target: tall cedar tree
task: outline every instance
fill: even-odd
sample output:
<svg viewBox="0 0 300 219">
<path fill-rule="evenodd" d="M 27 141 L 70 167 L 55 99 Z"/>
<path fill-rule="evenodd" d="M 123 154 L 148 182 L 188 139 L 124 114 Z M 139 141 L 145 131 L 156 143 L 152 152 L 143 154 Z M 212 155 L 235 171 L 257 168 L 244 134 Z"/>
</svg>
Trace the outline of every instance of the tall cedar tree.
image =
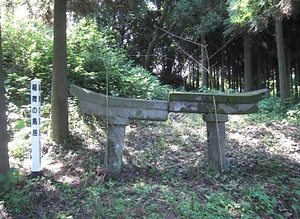
<svg viewBox="0 0 300 219">
<path fill-rule="evenodd" d="M 291 94 L 290 77 L 287 70 L 286 62 L 286 58 L 284 45 L 283 26 L 282 21 L 283 17 L 282 12 L 278 11 L 275 18 L 275 22 L 276 40 L 277 55 L 278 63 L 279 80 L 279 84 L 280 96 L 282 100 L 286 100 L 287 98 L 291 97 Z M 274 3 L 278 5 L 280 2 L 279 0 L 275 0 Z"/>
<path fill-rule="evenodd" d="M 3 69 L 3 63 L 2 54 L 3 56 L 2 47 L 2 43 L 1 26 L 1 22 L 0 25 L 0 174 L 6 174 L 9 168 L 8 144 L 7 121 L 6 111 L 5 96 L 5 84 L 4 86 L 5 75 Z M 0 20 L 1 18 L 1 13 L 0 15 Z"/>
<path fill-rule="evenodd" d="M 67 69 L 67 55 L 66 32 L 66 0 L 55 0 L 54 5 L 54 31 L 53 54 L 53 68 L 52 77 L 51 110 L 52 132 L 52 137 L 55 142 L 59 143 L 63 143 L 67 141 L 69 137 L 68 116 L 68 100 Z"/>
<path fill-rule="evenodd" d="M 253 91 L 254 89 L 253 81 L 252 62 L 252 56 L 251 47 L 250 34 L 246 29 L 243 34 L 243 38 L 244 54 L 244 91 L 246 92 Z"/>
</svg>

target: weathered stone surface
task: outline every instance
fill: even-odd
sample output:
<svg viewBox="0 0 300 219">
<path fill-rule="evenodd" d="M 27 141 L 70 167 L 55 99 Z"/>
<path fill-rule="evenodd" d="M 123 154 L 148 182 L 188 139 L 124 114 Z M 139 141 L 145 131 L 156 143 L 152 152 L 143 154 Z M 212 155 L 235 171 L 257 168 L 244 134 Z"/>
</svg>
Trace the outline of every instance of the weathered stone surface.
<svg viewBox="0 0 300 219">
<path fill-rule="evenodd" d="M 109 123 L 107 129 L 108 127 L 107 134 L 107 144 L 105 158 L 105 165 L 108 170 L 108 174 L 112 176 L 118 176 L 121 172 L 122 163 L 123 151 L 124 144 L 125 130 L 126 126 L 122 125 L 118 125 Z"/>
<path fill-rule="evenodd" d="M 131 119 L 149 120 L 160 121 L 166 121 L 168 118 L 168 110 L 158 109 L 136 108 L 132 108 L 120 107 L 100 105 L 95 103 L 84 101 L 86 100 L 80 100 L 79 103 L 79 109 L 86 113 L 92 115 L 104 117 L 108 116 L 109 117 L 119 117 Z"/>
<path fill-rule="evenodd" d="M 258 110 L 258 102 L 263 99 L 269 96 L 269 89 L 264 89 L 256 91 L 241 93 L 231 93 L 227 94 L 221 93 L 212 94 L 206 93 L 169 93 L 169 111 L 172 112 L 198 113 L 213 113 L 215 109 L 214 102 L 216 105 L 217 113 L 222 114 L 245 114 L 256 113 Z"/>
<path fill-rule="evenodd" d="M 177 101 L 170 101 L 169 104 L 169 111 L 171 112 L 192 113 L 214 113 L 215 109 L 214 105 L 213 103 L 205 102 L 199 102 Z M 217 113 L 222 114 L 247 114 L 254 113 L 258 112 L 258 103 L 231 104 L 229 103 L 216 103 L 216 105 Z"/>
<path fill-rule="evenodd" d="M 127 98 L 112 97 L 93 92 L 75 85 L 71 85 L 70 89 L 70 93 L 79 99 L 79 107 L 81 111 L 88 114 L 103 117 L 108 120 L 107 135 L 107 141 L 105 159 L 105 166 L 108 170 L 108 174 L 113 177 L 118 176 L 121 172 L 123 152 L 125 132 L 125 128 L 129 123 L 130 119 L 138 119 L 147 120 L 164 121 L 168 119 L 168 101 L 142 100 Z"/>
<path fill-rule="evenodd" d="M 203 116 L 203 120 L 207 122 L 223 122 L 223 123 L 228 121 L 228 115 L 224 114 L 218 114 L 212 113 L 214 114 L 204 114 Z"/>
<path fill-rule="evenodd" d="M 75 96 L 79 99 L 79 106 L 82 111 L 89 114 L 98 116 L 107 117 L 119 117 L 131 119 L 153 120 L 158 121 L 166 121 L 168 118 L 168 101 L 150 100 L 143 100 L 128 98 L 113 97 L 111 96 L 106 97 L 105 95 L 94 92 L 80 87 L 75 85 L 71 85 L 70 89 L 70 93 Z"/>
<path fill-rule="evenodd" d="M 121 125 L 125 126 L 129 125 L 129 121 L 130 122 L 128 118 L 116 117 L 105 117 L 107 118 L 104 118 L 108 120 L 108 124 L 117 125 Z"/>
<path fill-rule="evenodd" d="M 219 103 L 241 104 L 254 103 L 259 102 L 260 100 L 268 98 L 270 94 L 268 89 L 260 89 L 262 90 L 250 91 L 252 92 L 236 93 L 203 93 L 181 92 L 171 92 L 169 95 L 169 101 L 177 101 L 198 102 L 202 102 L 213 103 L 213 98 L 215 98 L 215 101 Z"/>
<path fill-rule="evenodd" d="M 208 165 L 210 169 L 217 171 L 223 171 L 226 167 L 226 162 L 225 141 L 225 128 L 226 130 L 225 124 L 228 120 L 228 115 L 220 114 L 205 114 L 207 115 L 203 115 L 204 122 L 205 120 L 206 122 L 207 128 L 207 132 L 208 154 Z"/>
<path fill-rule="evenodd" d="M 251 92 L 234 94 L 218 94 L 196 93 L 169 93 L 169 101 L 145 100 L 107 96 L 85 89 L 75 85 L 71 85 L 70 90 L 71 94 L 75 96 L 79 99 L 79 107 L 83 112 L 108 119 L 107 139 L 107 143 L 105 159 L 105 165 L 108 169 L 109 175 L 118 176 L 121 170 L 124 143 L 125 129 L 131 119 L 163 121 L 168 120 L 168 112 L 204 113 L 203 118 L 207 125 L 208 159 L 208 164 L 211 169 L 221 171 L 226 167 L 225 144 L 225 124 L 228 120 L 228 114 L 246 114 L 258 112 L 258 101 L 268 97 L 270 92 L 266 89 Z M 215 108 L 214 103 L 216 103 L 217 112 L 215 112 Z"/>
</svg>

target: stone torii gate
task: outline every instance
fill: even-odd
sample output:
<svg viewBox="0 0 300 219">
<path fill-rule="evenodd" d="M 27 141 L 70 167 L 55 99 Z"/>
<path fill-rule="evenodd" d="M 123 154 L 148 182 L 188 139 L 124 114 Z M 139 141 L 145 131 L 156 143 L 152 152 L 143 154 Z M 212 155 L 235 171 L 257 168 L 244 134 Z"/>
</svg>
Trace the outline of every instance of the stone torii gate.
<svg viewBox="0 0 300 219">
<path fill-rule="evenodd" d="M 125 132 L 126 126 L 133 120 L 141 120 L 164 121 L 168 119 L 169 112 L 194 113 L 199 113 L 203 114 L 203 118 L 206 123 L 207 127 L 208 157 L 208 165 L 212 170 L 223 171 L 226 167 L 225 144 L 225 122 L 228 122 L 228 114 L 248 114 L 258 112 L 258 101 L 269 97 L 269 89 L 264 89 L 251 92 L 226 94 L 222 93 L 181 93 L 173 92 L 169 94 L 169 101 L 149 100 L 145 100 L 108 96 L 85 89 L 75 85 L 71 85 L 70 89 L 70 93 L 79 99 L 79 109 L 85 113 L 106 118 L 108 122 L 107 133 L 107 145 L 105 157 L 105 165 L 112 176 L 118 176 L 121 172 Z"/>
</svg>

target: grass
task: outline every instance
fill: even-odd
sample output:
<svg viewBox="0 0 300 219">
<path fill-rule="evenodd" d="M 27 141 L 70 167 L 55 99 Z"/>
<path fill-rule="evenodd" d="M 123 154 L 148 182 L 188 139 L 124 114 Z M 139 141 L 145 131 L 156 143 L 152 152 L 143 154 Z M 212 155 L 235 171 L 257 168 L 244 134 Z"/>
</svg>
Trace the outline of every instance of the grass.
<svg viewBox="0 0 300 219">
<path fill-rule="evenodd" d="M 171 114 L 168 122 L 135 122 L 127 127 L 122 176 L 115 180 L 105 180 L 103 173 L 103 160 L 105 148 L 105 128 L 98 119 L 78 114 L 76 108 L 72 106 L 70 128 L 72 135 L 72 141 L 63 147 L 52 142 L 47 137 L 47 128 L 43 129 L 42 154 L 43 177 L 32 180 L 26 176 L 30 173 L 29 149 L 21 145 L 21 152 L 10 151 L 12 165 L 17 166 L 21 174 L 14 190 L 4 194 L 0 200 L 0 217 L 23 215 L 29 218 L 151 218 L 291 218 L 300 218 L 300 179 L 299 175 L 300 159 L 300 132 L 297 127 L 297 123 L 288 121 L 281 123 L 265 115 L 243 116 L 230 116 L 227 126 L 227 155 L 228 167 L 224 173 L 215 173 L 207 169 L 206 152 L 206 129 L 201 115 L 191 114 Z M 19 136 L 15 132 L 11 135 Z"/>
</svg>

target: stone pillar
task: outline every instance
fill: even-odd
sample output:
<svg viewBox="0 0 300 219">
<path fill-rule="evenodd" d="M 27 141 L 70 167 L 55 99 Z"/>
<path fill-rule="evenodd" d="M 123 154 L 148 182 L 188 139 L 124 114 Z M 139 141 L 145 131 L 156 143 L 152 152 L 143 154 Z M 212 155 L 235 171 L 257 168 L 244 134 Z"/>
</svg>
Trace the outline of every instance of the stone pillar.
<svg viewBox="0 0 300 219">
<path fill-rule="evenodd" d="M 225 141 L 225 124 L 228 120 L 228 115 L 226 114 L 205 114 L 204 116 L 203 114 L 203 119 L 206 123 L 207 127 L 207 131 L 208 153 L 208 164 L 209 168 L 213 170 L 220 171 L 220 172 L 224 170 L 226 166 L 226 162 Z M 219 135 L 218 133 L 219 130 Z"/>
<path fill-rule="evenodd" d="M 125 131 L 126 127 L 129 123 L 129 120 L 126 118 L 113 117 L 108 119 L 107 136 L 107 143 L 106 147 L 105 160 L 104 160 L 106 168 L 108 169 L 108 175 L 115 177 L 117 177 L 121 172 L 122 165 L 123 151 L 124 143 Z"/>
</svg>

